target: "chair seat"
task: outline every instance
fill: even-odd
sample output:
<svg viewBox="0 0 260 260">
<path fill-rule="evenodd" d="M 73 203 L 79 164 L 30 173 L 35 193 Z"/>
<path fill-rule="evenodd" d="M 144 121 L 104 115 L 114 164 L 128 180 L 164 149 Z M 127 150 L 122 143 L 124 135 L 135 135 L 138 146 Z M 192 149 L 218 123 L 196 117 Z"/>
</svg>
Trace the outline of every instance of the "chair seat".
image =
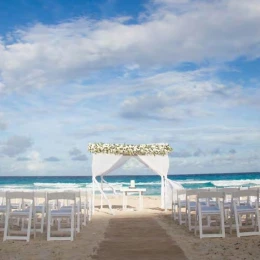
<svg viewBox="0 0 260 260">
<path fill-rule="evenodd" d="M 220 213 L 220 211 L 219 207 L 215 206 L 207 206 L 201 205 L 201 212 L 203 213 L 212 214 L 216 214 Z"/>
<path fill-rule="evenodd" d="M 51 212 L 51 216 L 56 217 L 70 217 L 71 215 L 71 211 L 67 210 L 52 210 Z"/>
<path fill-rule="evenodd" d="M 191 211 L 195 211 L 197 206 L 197 202 L 195 201 L 190 201 L 189 203 L 189 207 Z M 206 206 L 208 204 L 204 201 L 200 202 L 200 205 Z"/>
<path fill-rule="evenodd" d="M 64 206 L 59 209 L 61 211 L 70 211 L 71 212 L 72 210 L 72 206 Z M 79 210 L 79 208 L 77 205 L 74 210 L 77 211 Z"/>
<path fill-rule="evenodd" d="M 217 205 L 217 201 L 211 200 L 207 203 L 211 206 L 216 206 Z"/>
<path fill-rule="evenodd" d="M 236 206 L 238 214 L 239 213 L 255 213 L 255 208 L 254 208 L 250 205 L 239 205 L 241 206 Z"/>
<path fill-rule="evenodd" d="M 232 202 L 224 202 L 224 208 L 226 209 L 230 209 L 232 204 L 230 203 Z"/>
<path fill-rule="evenodd" d="M 35 207 L 35 212 L 38 213 L 42 213 L 42 212 L 44 208 L 44 206 L 42 205 L 38 205 L 36 206 Z"/>
<path fill-rule="evenodd" d="M 256 205 L 256 201 L 252 201 L 254 202 L 251 202 L 252 207 L 254 207 L 255 209 Z M 258 202 L 258 206 L 260 203 L 260 202 Z"/>
<path fill-rule="evenodd" d="M 6 210 L 6 205 L 0 205 L 0 212 L 5 212 Z"/>
<path fill-rule="evenodd" d="M 19 203 L 12 203 L 11 206 L 12 209 L 19 209 L 21 206 L 21 204 Z"/>
<path fill-rule="evenodd" d="M 23 210 L 17 210 L 10 212 L 10 216 L 29 216 L 29 210 L 27 209 Z"/>
<path fill-rule="evenodd" d="M 181 200 L 181 202 L 180 200 L 178 204 L 181 206 L 179 207 L 186 207 L 186 200 Z"/>
</svg>

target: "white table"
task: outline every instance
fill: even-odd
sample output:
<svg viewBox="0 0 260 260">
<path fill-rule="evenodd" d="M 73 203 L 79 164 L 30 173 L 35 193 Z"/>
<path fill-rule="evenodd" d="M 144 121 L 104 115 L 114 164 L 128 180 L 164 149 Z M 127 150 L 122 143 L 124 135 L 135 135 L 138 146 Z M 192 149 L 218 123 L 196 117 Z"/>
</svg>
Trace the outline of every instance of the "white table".
<svg viewBox="0 0 260 260">
<path fill-rule="evenodd" d="M 132 188 L 124 187 L 119 190 L 123 193 L 123 201 L 122 208 L 124 211 L 127 207 L 127 197 L 129 194 L 130 192 L 130 194 L 134 193 L 138 193 L 139 195 L 139 208 L 138 208 L 139 210 L 143 209 L 143 192 L 146 192 L 146 189 L 144 188 Z"/>
</svg>

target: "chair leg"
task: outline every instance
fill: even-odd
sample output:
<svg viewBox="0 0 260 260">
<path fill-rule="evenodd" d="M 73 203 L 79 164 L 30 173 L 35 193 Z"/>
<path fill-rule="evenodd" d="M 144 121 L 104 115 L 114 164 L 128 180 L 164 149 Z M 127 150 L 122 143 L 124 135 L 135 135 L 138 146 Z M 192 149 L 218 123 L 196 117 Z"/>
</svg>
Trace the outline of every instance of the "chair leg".
<svg viewBox="0 0 260 260">
<path fill-rule="evenodd" d="M 43 233 L 44 227 L 44 221 L 45 217 L 44 219 L 45 215 L 44 211 L 42 212 L 41 225 L 41 233 Z"/>
<path fill-rule="evenodd" d="M 194 234 L 196 237 L 197 233 L 197 219 L 198 215 L 197 217 L 197 212 L 195 212 L 195 222 L 194 227 L 195 225 L 194 230 Z"/>
<path fill-rule="evenodd" d="M 27 242 L 29 242 L 31 233 L 31 226 L 32 222 L 31 224 L 32 220 L 32 208 L 31 206 L 28 218 L 28 222 L 27 233 Z"/>
<path fill-rule="evenodd" d="M 84 210 L 83 221 L 83 225 L 86 226 L 86 218 L 87 214 L 86 203 L 84 203 Z"/>
<path fill-rule="evenodd" d="M 75 227 L 74 218 L 74 213 L 72 210 L 71 219 L 71 235 L 70 240 L 73 241 L 74 231 Z"/>
<path fill-rule="evenodd" d="M 189 231 L 191 231 L 191 213 L 189 209 L 187 213 L 188 217 L 188 223 Z"/>
<path fill-rule="evenodd" d="M 258 227 L 258 231 L 260 235 L 260 221 L 259 214 L 259 210 L 260 209 L 256 208 L 256 222 Z"/>
<path fill-rule="evenodd" d="M 77 232 L 80 232 L 80 213 L 78 210 L 77 215 Z"/>
<path fill-rule="evenodd" d="M 3 241 L 6 241 L 8 233 L 9 223 L 9 209 L 7 206 L 7 213 L 6 211 L 5 221 L 4 234 Z"/>
<path fill-rule="evenodd" d="M 222 236 L 224 239 L 225 235 L 225 231 L 224 216 L 224 211 L 222 206 L 220 209 L 221 224 Z"/>
<path fill-rule="evenodd" d="M 178 204 L 178 217 L 179 225 L 181 225 L 181 208 Z"/>
<path fill-rule="evenodd" d="M 230 234 L 231 236 L 232 232 L 233 222 L 232 224 L 233 218 L 231 217 L 233 217 L 231 212 L 229 222 Z"/>
<path fill-rule="evenodd" d="M 58 229 L 59 231 L 61 228 L 61 219 L 57 219 Z"/>
<path fill-rule="evenodd" d="M 239 219 L 241 218 L 238 216 L 237 210 L 235 205 L 234 209 L 235 221 L 236 225 L 237 237 L 240 237 L 240 230 L 239 229 L 240 223 Z"/>
<path fill-rule="evenodd" d="M 199 210 L 199 227 L 200 237 L 201 239 L 203 235 L 202 222 L 202 215 L 200 209 Z"/>
<path fill-rule="evenodd" d="M 47 241 L 51 240 L 50 239 L 51 225 L 52 219 L 51 221 L 50 208 L 48 212 L 47 225 Z"/>
</svg>

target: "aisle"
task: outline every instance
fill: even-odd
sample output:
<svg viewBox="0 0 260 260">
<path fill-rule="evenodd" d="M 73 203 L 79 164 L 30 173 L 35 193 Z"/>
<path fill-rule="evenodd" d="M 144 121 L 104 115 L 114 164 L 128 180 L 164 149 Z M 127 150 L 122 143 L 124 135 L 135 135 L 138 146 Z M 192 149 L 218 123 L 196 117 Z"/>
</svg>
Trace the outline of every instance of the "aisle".
<svg viewBox="0 0 260 260">
<path fill-rule="evenodd" d="M 96 253 L 97 254 L 91 257 L 96 260 L 169 260 L 182 260 L 187 259 L 182 250 L 166 233 L 152 217 L 130 217 L 116 217 L 110 220 L 108 227 L 105 234 L 105 238 L 101 243 Z"/>
</svg>

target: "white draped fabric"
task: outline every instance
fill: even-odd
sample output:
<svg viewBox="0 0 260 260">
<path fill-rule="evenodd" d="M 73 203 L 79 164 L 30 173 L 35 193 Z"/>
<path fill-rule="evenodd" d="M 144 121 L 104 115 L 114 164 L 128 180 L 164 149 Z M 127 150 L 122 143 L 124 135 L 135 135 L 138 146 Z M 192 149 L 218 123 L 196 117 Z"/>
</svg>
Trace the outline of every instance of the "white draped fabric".
<svg viewBox="0 0 260 260">
<path fill-rule="evenodd" d="M 110 172 L 114 170 L 124 164 L 125 160 L 123 155 L 103 154 L 93 154 L 92 167 L 92 176 L 94 177 L 98 176 L 105 175 Z"/>
<path fill-rule="evenodd" d="M 92 170 L 93 182 L 97 183 L 96 176 L 104 176 L 122 166 L 128 159 L 132 157 L 136 157 L 140 161 L 156 173 L 160 175 L 162 180 L 161 187 L 161 202 L 163 209 L 165 205 L 166 181 L 169 168 L 169 160 L 168 155 L 163 156 L 159 155 L 147 155 L 133 156 L 129 156 L 109 154 L 105 154 L 99 153 L 101 154 L 93 154 L 92 166 Z"/>
<path fill-rule="evenodd" d="M 172 201 L 177 199 L 177 190 L 181 190 L 185 188 L 181 185 L 182 184 L 176 182 L 169 179 L 167 179 L 166 183 L 165 202 L 165 208 L 167 209 L 171 209 L 172 207 Z"/>
<path fill-rule="evenodd" d="M 127 156 L 110 154 L 93 154 L 92 167 L 92 176 L 94 177 L 103 175 L 103 176 L 115 170 L 123 165 L 131 156 Z M 169 167 L 169 160 L 168 156 L 164 156 L 156 155 L 157 156 L 149 155 L 143 155 L 139 156 L 133 156 L 131 157 L 136 157 L 144 164 L 152 170 L 162 176 L 166 177 L 168 173 Z"/>
<path fill-rule="evenodd" d="M 153 156 L 155 155 L 141 155 L 137 157 L 139 158 L 139 160 L 152 170 L 161 176 L 162 176 L 166 177 L 168 173 L 169 167 L 169 160 L 168 156 L 163 156 L 159 155 Z"/>
</svg>

